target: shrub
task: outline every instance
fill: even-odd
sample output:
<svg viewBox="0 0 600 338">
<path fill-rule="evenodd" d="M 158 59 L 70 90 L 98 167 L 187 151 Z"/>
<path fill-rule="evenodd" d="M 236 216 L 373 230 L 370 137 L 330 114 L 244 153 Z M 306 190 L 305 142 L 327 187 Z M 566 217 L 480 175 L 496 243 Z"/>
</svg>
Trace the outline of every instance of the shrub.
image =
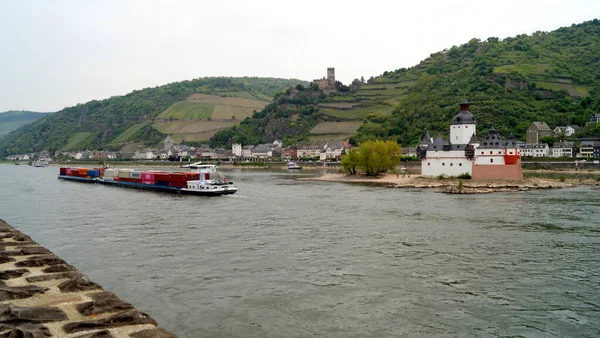
<svg viewBox="0 0 600 338">
<path fill-rule="evenodd" d="M 437 178 L 440 180 L 442 180 L 446 178 L 447 177 L 443 174 L 440 174 Z"/>
<path fill-rule="evenodd" d="M 566 176 L 561 176 L 563 175 L 559 176 L 559 180 L 562 182 L 564 182 L 566 178 L 564 177 Z"/>
<path fill-rule="evenodd" d="M 470 179 L 472 178 L 471 174 L 467 173 L 463 173 L 459 175 L 458 174 L 457 178 L 462 179 Z"/>
</svg>

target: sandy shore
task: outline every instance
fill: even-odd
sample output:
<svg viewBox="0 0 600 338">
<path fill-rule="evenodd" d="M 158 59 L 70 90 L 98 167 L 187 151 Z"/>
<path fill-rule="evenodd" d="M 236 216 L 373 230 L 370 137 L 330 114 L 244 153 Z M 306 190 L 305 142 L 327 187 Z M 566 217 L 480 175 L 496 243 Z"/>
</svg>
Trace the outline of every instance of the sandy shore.
<svg viewBox="0 0 600 338">
<path fill-rule="evenodd" d="M 548 189 L 572 187 L 583 185 L 600 187 L 600 181 L 593 179 L 565 179 L 529 178 L 522 180 L 475 180 L 443 179 L 424 177 L 417 175 L 405 175 L 385 174 L 375 178 L 363 176 L 354 176 L 342 174 L 326 174 L 322 176 L 314 178 L 299 178 L 299 180 L 327 181 L 332 182 L 361 183 L 372 183 L 385 185 L 395 188 L 432 188 L 445 193 L 455 193 L 465 194 L 498 192 L 521 191 L 525 191 L 539 189 Z M 462 187 L 459 188 L 459 181 L 462 181 Z"/>
</svg>

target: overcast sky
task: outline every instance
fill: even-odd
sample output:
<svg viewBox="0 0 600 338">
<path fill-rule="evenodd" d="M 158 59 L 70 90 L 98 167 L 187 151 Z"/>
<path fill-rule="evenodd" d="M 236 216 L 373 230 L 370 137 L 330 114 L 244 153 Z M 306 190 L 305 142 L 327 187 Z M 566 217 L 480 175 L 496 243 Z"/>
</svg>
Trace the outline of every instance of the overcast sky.
<svg viewBox="0 0 600 338">
<path fill-rule="evenodd" d="M 126 94 L 137 89 L 206 76 L 247 76 L 296 78 L 308 81 L 325 76 L 327 67 L 335 67 L 337 80 L 348 83 L 354 78 L 375 76 L 389 70 L 413 66 L 434 52 L 467 42 L 472 38 L 486 39 L 491 36 L 502 38 L 539 30 L 548 31 L 600 17 L 600 0 L 578 1 L 537 0 L 471 1 L 376 1 L 343 1 L 313 0 L 291 1 L 259 0 L 162 1 L 154 0 L 135 1 L 115 0 L 90 1 L 0 0 L 0 111 L 15 110 L 54 111 L 91 100 Z"/>
</svg>

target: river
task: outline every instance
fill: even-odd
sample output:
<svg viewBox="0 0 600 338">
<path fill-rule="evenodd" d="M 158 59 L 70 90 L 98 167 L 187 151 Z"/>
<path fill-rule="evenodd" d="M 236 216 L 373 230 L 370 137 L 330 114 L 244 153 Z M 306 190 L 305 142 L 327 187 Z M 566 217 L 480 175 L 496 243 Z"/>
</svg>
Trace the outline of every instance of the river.
<svg viewBox="0 0 600 338">
<path fill-rule="evenodd" d="M 155 318 L 160 326 L 182 337 L 508 337 L 600 337 L 600 191 L 588 187 L 479 195 L 447 195 L 421 189 L 392 189 L 379 186 L 294 180 L 319 172 L 291 173 L 284 171 L 233 169 L 223 171 L 240 188 L 236 195 L 217 197 L 181 196 L 56 180 L 58 167 L 39 168 L 1 164 L 0 217 L 73 265 L 96 282 Z"/>
</svg>

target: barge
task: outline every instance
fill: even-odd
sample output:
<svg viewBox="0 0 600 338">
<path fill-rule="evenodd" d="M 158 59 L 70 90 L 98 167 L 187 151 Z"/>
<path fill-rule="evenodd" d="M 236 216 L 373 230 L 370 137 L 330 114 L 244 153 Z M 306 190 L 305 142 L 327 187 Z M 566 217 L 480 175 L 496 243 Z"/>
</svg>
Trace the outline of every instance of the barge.
<svg viewBox="0 0 600 338">
<path fill-rule="evenodd" d="M 87 183 L 93 183 L 130 188 L 189 195 L 212 196 L 227 195 L 236 193 L 238 188 L 231 182 L 218 170 L 216 165 L 198 165 L 195 171 L 185 172 L 140 171 L 129 169 L 91 168 L 74 168 L 60 167 L 59 172 L 58 179 L 72 181 Z"/>
</svg>

